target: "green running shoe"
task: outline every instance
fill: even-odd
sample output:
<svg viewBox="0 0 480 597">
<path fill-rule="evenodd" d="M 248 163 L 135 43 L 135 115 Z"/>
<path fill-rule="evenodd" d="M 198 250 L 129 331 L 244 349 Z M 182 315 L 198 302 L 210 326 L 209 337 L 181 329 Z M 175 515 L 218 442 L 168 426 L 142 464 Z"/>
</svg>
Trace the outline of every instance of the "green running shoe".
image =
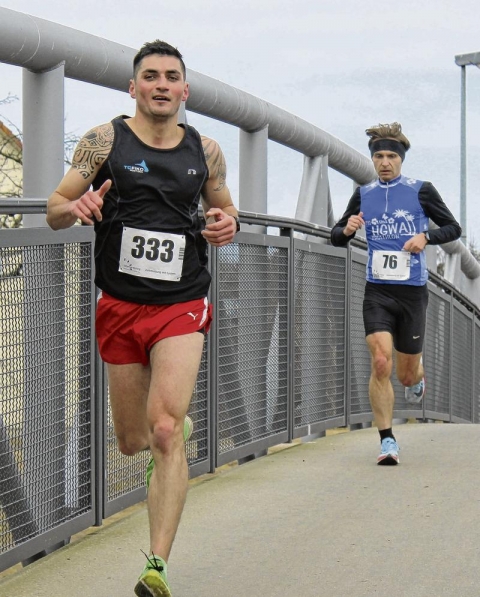
<svg viewBox="0 0 480 597">
<path fill-rule="evenodd" d="M 186 443 L 190 438 L 193 432 L 193 427 L 194 427 L 192 419 L 187 415 L 186 414 L 184 421 L 184 434 L 183 432 L 184 438 L 184 442 Z"/>
<path fill-rule="evenodd" d="M 184 420 L 184 427 L 183 434 L 185 444 L 189 440 L 193 432 L 193 422 L 191 418 L 187 415 Z M 150 481 L 154 466 L 154 460 L 152 456 L 147 464 L 146 473 L 146 486 L 148 490 L 148 486 L 149 488 Z"/>
<path fill-rule="evenodd" d="M 160 557 L 152 554 L 151 556 L 147 556 L 147 562 L 139 578 L 134 590 L 137 597 L 171 597 L 171 593 L 168 585 L 167 576 L 167 563 Z"/>
</svg>

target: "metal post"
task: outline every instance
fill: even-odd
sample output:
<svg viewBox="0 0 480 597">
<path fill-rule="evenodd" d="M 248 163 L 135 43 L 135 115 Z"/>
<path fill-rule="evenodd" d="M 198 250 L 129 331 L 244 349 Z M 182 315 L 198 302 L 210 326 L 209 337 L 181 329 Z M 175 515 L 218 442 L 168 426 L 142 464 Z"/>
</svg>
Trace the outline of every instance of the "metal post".
<svg viewBox="0 0 480 597">
<path fill-rule="evenodd" d="M 294 437 L 295 425 L 295 334 L 294 330 L 295 324 L 295 255 L 294 232 L 293 228 L 279 230 L 281 236 L 289 236 L 290 241 L 288 253 L 288 285 L 286 330 L 287 338 L 287 362 L 288 366 L 287 377 L 287 422 L 288 442 L 292 442 Z"/>
<path fill-rule="evenodd" d="M 352 311 L 351 306 L 352 294 L 351 296 L 352 276 L 352 250 L 349 243 L 345 263 L 345 301 L 344 305 L 345 311 L 345 328 L 344 332 L 345 350 L 344 358 L 345 365 L 344 369 L 345 409 L 345 426 L 350 427 L 351 411 L 351 389 L 352 371 L 353 363 L 351 345 L 351 315 Z"/>
<path fill-rule="evenodd" d="M 38 532 L 42 533 L 55 526 L 65 515 L 65 434 L 65 364 L 64 265 L 64 248 L 40 244 L 26 247 L 23 251 L 25 306 L 25 370 L 24 431 L 26 439 L 24 449 L 24 472 L 27 498 L 31 506 Z M 64 63 L 48 71 L 39 73 L 23 70 L 23 119 L 24 137 L 23 160 L 23 191 L 26 198 L 47 198 L 63 177 L 64 147 Z M 25 215 L 23 226 L 33 228 L 46 227 L 45 215 Z M 47 549 L 23 561 L 27 564 L 46 554 Z M 48 462 L 43 451 L 38 448 L 48 439 Z M 45 488 L 40 481 L 41 476 L 49 480 Z M 38 379 L 40 372 L 46 380 L 42 385 Z M 47 353 L 49 361 L 48 367 L 44 362 Z M 46 328 L 50 339 L 45 337 Z"/>
<path fill-rule="evenodd" d="M 240 168 L 239 189 L 239 206 L 241 210 L 267 214 L 268 209 L 267 196 L 267 188 L 268 126 L 256 132 L 252 133 L 240 130 L 240 140 L 239 163 Z M 265 231 L 264 227 L 258 226 L 250 226 L 248 231 L 264 233 Z"/>
<path fill-rule="evenodd" d="M 216 311 L 212 324 L 208 340 L 208 348 L 207 407 L 207 441 L 208 445 L 207 450 L 209 465 L 208 473 L 214 473 L 217 465 L 218 457 L 219 433 L 219 398 L 218 394 L 219 364 L 219 356 L 218 321 L 219 315 Z M 219 275 L 218 260 L 218 251 L 214 249 L 211 245 L 208 245 L 208 258 L 212 279 L 210 291 L 210 302 L 214 305 L 216 310 L 219 303 L 218 279 Z"/>
<path fill-rule="evenodd" d="M 471 412 L 471 422 L 474 423 L 476 422 L 475 408 L 477 395 L 475 386 L 476 376 L 476 366 L 475 368 L 476 360 L 475 356 L 476 354 L 476 344 L 475 339 L 476 323 L 476 319 L 473 315 L 471 322 L 472 330 L 471 349 L 471 353 L 470 357 L 471 361 Z"/>
<path fill-rule="evenodd" d="M 322 225 L 328 226 L 329 222 L 329 193 L 328 170 L 328 156 L 321 156 L 312 157 L 304 156 L 303 173 L 295 217 L 297 219 Z"/>
<path fill-rule="evenodd" d="M 47 198 L 55 189 L 64 174 L 64 63 L 47 72 L 36 73 L 23 69 L 23 78 L 23 196 L 27 198 Z M 24 215 L 24 227 L 46 226 L 45 215 Z"/>
<path fill-rule="evenodd" d="M 461 114 L 460 167 L 460 222 L 462 229 L 461 241 L 466 245 L 467 243 L 467 217 L 466 213 L 467 189 L 467 176 L 466 145 L 466 66 L 462 64 L 461 69 Z"/>
</svg>

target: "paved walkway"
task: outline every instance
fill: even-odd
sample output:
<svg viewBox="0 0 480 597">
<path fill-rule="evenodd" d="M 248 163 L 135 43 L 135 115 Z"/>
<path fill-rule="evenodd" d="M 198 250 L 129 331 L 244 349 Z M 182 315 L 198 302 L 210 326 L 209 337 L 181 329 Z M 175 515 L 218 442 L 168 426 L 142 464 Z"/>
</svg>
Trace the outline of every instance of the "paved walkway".
<svg viewBox="0 0 480 597">
<path fill-rule="evenodd" d="M 401 447 L 399 467 L 376 467 L 378 436 L 375 428 L 334 435 L 284 449 L 244 465 L 229 468 L 192 485 L 170 562 L 169 574 L 173 597 L 480 597 L 480 467 L 479 463 L 480 425 L 408 424 L 394 429 Z M 143 503 L 115 522 L 98 529 L 0 582 L 0 597 L 133 597 L 133 585 L 143 563 L 148 534 L 145 508 Z"/>
</svg>

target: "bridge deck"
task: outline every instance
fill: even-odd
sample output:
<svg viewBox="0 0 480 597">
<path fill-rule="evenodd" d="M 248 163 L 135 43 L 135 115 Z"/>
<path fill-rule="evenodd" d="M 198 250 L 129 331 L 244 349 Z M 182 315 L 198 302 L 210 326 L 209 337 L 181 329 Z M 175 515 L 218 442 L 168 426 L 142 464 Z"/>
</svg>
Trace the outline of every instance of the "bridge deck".
<svg viewBox="0 0 480 597">
<path fill-rule="evenodd" d="M 399 467 L 377 467 L 378 433 L 373 429 L 330 435 L 310 443 L 294 445 L 247 464 L 223 469 L 207 481 L 193 481 L 186 507 L 170 561 L 169 579 L 174 597 L 277 597 L 288 595 L 303 597 L 408 597 L 478 597 L 480 584 L 480 520 L 479 465 L 480 425 L 410 424 L 394 428 L 401 448 Z M 114 522 L 87 534 L 66 547 L 0 581 L 1 597 L 133 597 L 133 585 L 145 558 L 139 549 L 146 550 L 148 533 L 144 503 L 134 508 Z"/>
</svg>

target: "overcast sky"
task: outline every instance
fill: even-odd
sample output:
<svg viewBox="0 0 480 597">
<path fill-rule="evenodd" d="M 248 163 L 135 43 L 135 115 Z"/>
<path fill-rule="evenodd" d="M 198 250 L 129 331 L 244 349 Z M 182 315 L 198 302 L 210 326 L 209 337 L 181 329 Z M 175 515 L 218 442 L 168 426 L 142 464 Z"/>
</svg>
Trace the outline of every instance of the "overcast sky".
<svg viewBox="0 0 480 597">
<path fill-rule="evenodd" d="M 49 20 L 135 48 L 158 37 L 180 48 L 188 67 L 237 87 L 292 112 L 367 154 L 365 128 L 380 122 L 399 121 L 412 144 L 402 171 L 410 176 L 433 182 L 455 215 L 459 218 L 460 160 L 460 69 L 454 62 L 454 55 L 480 51 L 480 2 L 476 0 L 406 0 L 388 3 L 370 0 L 316 1 L 237 0 L 233 2 L 214 0 L 146 0 L 139 2 L 124 0 L 83 0 L 79 2 L 24 0 L 0 0 L 1 6 Z M 133 114 L 133 102 L 127 94 L 100 89 L 78 82 L 66 81 L 66 130 L 80 135 L 90 128 L 122 113 Z M 480 70 L 470 65 L 467 69 L 468 236 L 480 244 L 480 197 Z M 270 142 L 269 147 L 269 212 L 293 217 L 301 178 L 302 156 Z M 238 132 L 231 127 L 188 112 L 188 121 L 204 133 L 218 140 L 225 152 L 229 169 L 228 182 L 235 199 L 238 194 Z M 340 217 L 352 192 L 352 182 L 330 170 L 331 191 L 336 219 Z M 21 97 L 21 69 L 0 64 L 0 100 L 10 93 Z M 21 104 L 15 102 L 7 106 L 0 106 L 0 113 L 21 126 Z"/>
</svg>

